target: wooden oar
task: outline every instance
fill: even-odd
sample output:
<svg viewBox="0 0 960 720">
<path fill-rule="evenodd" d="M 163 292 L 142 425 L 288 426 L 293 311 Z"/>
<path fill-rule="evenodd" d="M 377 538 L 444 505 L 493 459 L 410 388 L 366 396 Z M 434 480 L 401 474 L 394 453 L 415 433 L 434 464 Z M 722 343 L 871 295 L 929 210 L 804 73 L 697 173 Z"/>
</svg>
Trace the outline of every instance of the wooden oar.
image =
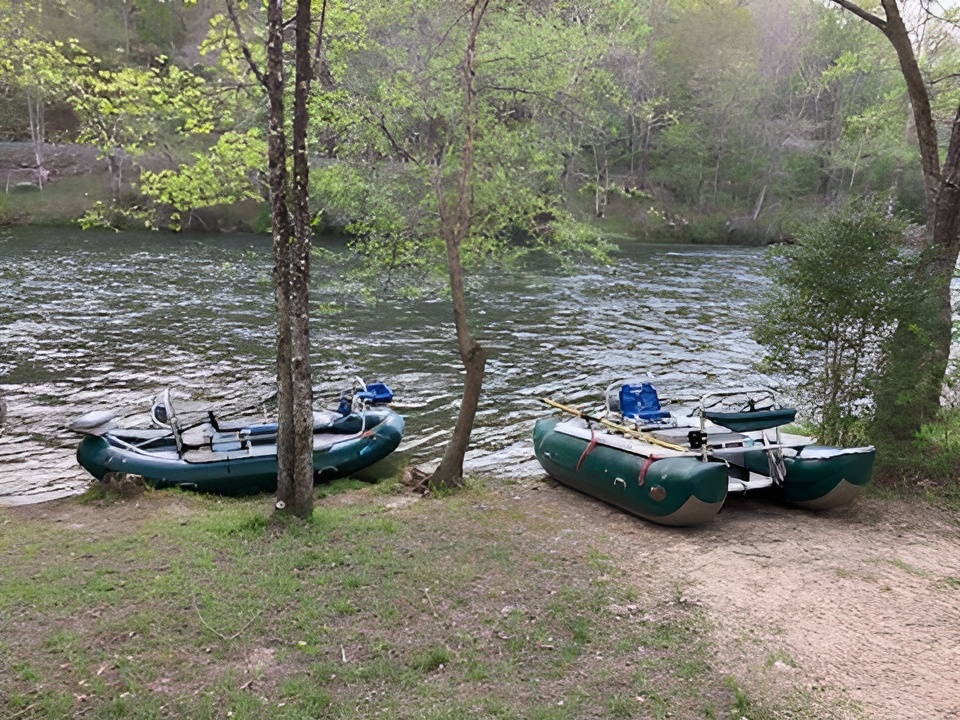
<svg viewBox="0 0 960 720">
<path fill-rule="evenodd" d="M 548 398 L 541 398 L 541 402 L 565 412 L 589 421 L 599 423 L 626 436 L 636 438 L 648 443 L 680 452 L 690 452 L 690 448 L 661 440 L 648 433 L 616 423 L 607 419 L 594 416 L 573 407 L 563 405 Z"/>
</svg>

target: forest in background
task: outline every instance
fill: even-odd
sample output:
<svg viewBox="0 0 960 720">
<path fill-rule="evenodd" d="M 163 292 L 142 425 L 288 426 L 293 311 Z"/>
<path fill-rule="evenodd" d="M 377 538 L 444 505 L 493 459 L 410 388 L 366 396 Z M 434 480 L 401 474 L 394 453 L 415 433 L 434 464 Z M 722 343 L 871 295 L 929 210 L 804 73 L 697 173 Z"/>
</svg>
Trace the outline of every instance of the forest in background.
<svg viewBox="0 0 960 720">
<path fill-rule="evenodd" d="M 531 0 L 502 4 L 478 39 L 478 96 L 486 99 L 490 208 L 511 202 L 504 188 L 528 187 L 524 223 L 514 223 L 509 234 L 543 233 L 559 205 L 578 219 L 592 221 L 611 234 L 702 242 L 757 242 L 790 236 L 794 227 L 848 196 L 871 196 L 912 221 L 923 222 L 923 190 L 910 108 L 897 60 L 882 34 L 834 5 L 814 0 L 592 0 L 588 2 Z M 110 176 L 98 204 L 85 209 L 88 223 L 203 229 L 204 214 L 264 198 L 266 104 L 242 60 L 237 30 L 261 53 L 263 19 L 246 7 L 232 21 L 224 0 L 198 2 L 1 0 L 0 142 L 29 142 L 37 149 L 32 166 L 34 184 L 57 183 L 55 152 L 43 143 L 78 143 L 95 147 Z M 444 150 L 451 101 L 444 83 L 456 86 L 457 45 L 449 2 L 330 3 L 326 43 L 314 94 L 311 151 L 317 172 L 311 190 L 315 212 L 358 233 L 371 233 L 370 206 L 394 238 L 407 234 L 422 203 L 416 188 L 424 179 L 408 172 Z M 927 14 L 919 1 L 913 18 L 915 49 L 931 84 L 933 109 L 948 122 L 957 103 L 957 45 L 950 17 Z"/>
</svg>

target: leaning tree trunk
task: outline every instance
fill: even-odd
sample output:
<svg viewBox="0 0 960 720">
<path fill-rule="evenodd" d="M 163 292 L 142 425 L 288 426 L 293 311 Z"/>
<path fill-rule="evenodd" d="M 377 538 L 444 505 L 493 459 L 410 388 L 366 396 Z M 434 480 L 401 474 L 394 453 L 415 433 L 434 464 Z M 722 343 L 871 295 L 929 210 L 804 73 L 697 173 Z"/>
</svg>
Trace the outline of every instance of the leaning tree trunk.
<svg viewBox="0 0 960 720">
<path fill-rule="evenodd" d="M 469 326 L 460 246 L 469 235 L 473 208 L 472 178 L 476 113 L 476 96 L 474 84 L 476 39 L 489 0 L 476 0 L 469 9 L 471 24 L 462 70 L 464 93 L 464 142 L 455 209 L 451 210 L 446 200 L 440 167 L 436 167 L 434 180 L 447 256 L 456 334 L 460 356 L 466 371 L 466 380 L 457 422 L 440 464 L 429 480 L 431 487 L 454 487 L 463 483 L 463 464 L 478 406 L 485 366 L 485 351 L 473 336 Z"/>
<path fill-rule="evenodd" d="M 445 449 L 441 462 L 430 478 L 430 486 L 453 487 L 463 484 L 463 465 L 479 403 L 485 368 L 486 354 L 484 349 L 474 337 L 469 327 L 462 266 L 460 258 L 459 243 L 451 233 L 445 237 L 448 260 L 455 325 L 460 357 L 466 371 L 466 376 L 461 404 L 453 434 Z"/>
</svg>

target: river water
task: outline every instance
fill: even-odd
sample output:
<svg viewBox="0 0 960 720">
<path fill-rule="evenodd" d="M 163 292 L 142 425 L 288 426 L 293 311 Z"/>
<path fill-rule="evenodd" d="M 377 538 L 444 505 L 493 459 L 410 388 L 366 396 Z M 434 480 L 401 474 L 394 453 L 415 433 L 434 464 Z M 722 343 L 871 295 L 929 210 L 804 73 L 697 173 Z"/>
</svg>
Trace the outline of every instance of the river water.
<svg viewBox="0 0 960 720">
<path fill-rule="evenodd" d="M 64 426 L 86 410 L 116 408 L 128 424 L 140 424 L 155 394 L 170 386 L 180 412 L 186 415 L 213 407 L 226 414 L 259 406 L 272 391 L 274 341 L 270 238 L 228 234 L 179 236 L 32 228 L 0 231 L 0 379 L 9 404 L 7 425 L 0 438 L 0 504 L 35 502 L 84 491 L 90 480 L 73 457 L 78 440 Z M 663 394 L 695 394 L 703 389 L 768 382 L 753 368 L 760 349 L 749 338 L 749 306 L 764 286 L 762 249 L 633 244 L 622 247 L 612 266 L 583 266 L 571 275 L 553 267 L 474 274 L 470 288 L 474 331 L 488 350 L 487 376 L 466 470 L 536 473 L 529 436 L 535 419 L 546 412 L 541 395 L 574 403 L 600 398 L 607 384 L 624 377 L 651 374 Z M 398 462 L 420 462 L 439 457 L 456 416 L 462 380 L 449 302 L 440 297 L 363 302 L 359 287 L 342 278 L 343 265 L 317 262 L 314 270 L 313 365 L 318 404 L 331 404 L 354 375 L 389 383 L 408 425 Z"/>
</svg>

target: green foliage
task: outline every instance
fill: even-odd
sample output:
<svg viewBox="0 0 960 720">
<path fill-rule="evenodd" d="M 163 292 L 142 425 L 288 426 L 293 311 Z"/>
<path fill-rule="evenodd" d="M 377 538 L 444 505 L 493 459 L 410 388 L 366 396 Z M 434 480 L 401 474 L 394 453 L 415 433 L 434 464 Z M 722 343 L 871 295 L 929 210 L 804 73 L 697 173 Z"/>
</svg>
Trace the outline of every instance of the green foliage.
<svg viewBox="0 0 960 720">
<path fill-rule="evenodd" d="M 186 37 L 186 29 L 184 24 L 175 14 L 171 3 L 163 0 L 145 0 L 137 3 L 137 35 L 140 41 L 154 47 L 161 48 L 179 47 Z"/>
<path fill-rule="evenodd" d="M 211 132 L 229 120 L 214 110 L 210 97 L 205 91 L 205 81 L 200 77 L 168 63 L 166 58 L 158 58 L 159 65 L 144 69 L 128 67 L 115 70 L 104 67 L 101 61 L 74 44 L 64 47 L 75 73 L 69 80 L 70 102 L 81 121 L 80 141 L 94 144 L 106 155 L 115 154 L 120 148 L 135 156 L 153 147 L 159 138 L 171 133 L 198 134 Z"/>
<path fill-rule="evenodd" d="M 420 672 L 425 674 L 441 669 L 446 665 L 450 663 L 452 659 L 452 655 L 448 649 L 441 645 L 433 645 L 433 646 L 414 652 L 411 661 L 412 666 Z"/>
<path fill-rule="evenodd" d="M 445 260 L 440 213 L 441 200 L 451 207 L 455 202 L 465 128 L 464 101 L 459 74 L 450 71 L 462 62 L 465 28 L 456 9 L 445 3 L 399 3 L 371 10 L 363 22 L 369 33 L 362 47 L 346 59 L 354 70 L 334 92 L 326 88 L 316 96 L 315 135 L 336 134 L 338 162 L 312 172 L 313 202 L 332 218 L 345 218 L 355 249 L 365 258 L 361 270 L 398 287 L 420 287 L 428 277 L 442 277 Z M 547 131 L 545 124 L 557 107 L 548 99 L 570 87 L 577 67 L 567 54 L 584 46 L 582 32 L 520 6 L 508 5 L 487 17 L 478 41 L 473 190 L 474 213 L 461 255 L 466 268 L 492 263 L 508 264 L 537 248 L 567 259 L 580 255 L 602 256 L 606 248 L 594 232 L 578 224 L 564 206 L 561 176 L 569 143 Z"/>
<path fill-rule="evenodd" d="M 191 165 L 181 165 L 177 170 L 164 170 L 156 173 L 147 171 L 140 173 L 140 192 L 156 204 L 156 212 L 166 216 L 165 221 L 155 217 L 151 223 L 153 227 L 162 224 L 176 230 L 181 230 L 184 215 L 188 215 L 197 209 L 223 204 L 232 204 L 246 199 L 262 200 L 257 174 L 264 165 L 266 145 L 259 132 L 250 130 L 246 133 L 227 132 L 219 137 L 215 145 L 204 152 L 195 154 L 195 162 Z"/>
<path fill-rule="evenodd" d="M 670 191 L 673 197 L 681 203 L 693 206 L 699 206 L 705 178 L 709 173 L 711 158 L 702 140 L 707 132 L 702 123 L 691 121 L 668 126 L 662 133 L 655 156 L 656 164 L 653 172 L 654 178 Z"/>
<path fill-rule="evenodd" d="M 610 203 L 611 220 L 591 220 L 607 231 L 617 220 L 635 231 L 649 205 L 659 212 L 701 223 L 697 238 L 715 241 L 708 228 L 762 209 L 762 227 L 818 198 L 865 194 L 891 198 L 916 221 L 922 221 L 922 192 L 903 82 L 883 35 L 829 3 L 744 3 L 739 0 L 668 0 L 649 4 L 623 0 L 493 4 L 485 21 L 477 56 L 478 123 L 477 166 L 477 209 L 502 204 L 506 222 L 493 231 L 491 222 L 473 234 L 468 262 L 494 257 L 511 260 L 543 229 L 562 238 L 576 217 L 562 218 L 556 207 L 577 215 L 604 213 L 609 195 L 632 198 Z M 69 139 L 93 143 L 115 163 L 113 201 L 130 189 L 119 185 L 142 153 L 162 149 L 176 166 L 197 149 L 182 136 L 213 131 L 204 143 L 216 149 L 218 134 L 264 131 L 265 93 L 250 71 L 232 20 L 215 14 L 199 49 L 204 63 L 195 66 L 197 48 L 191 44 L 216 6 L 148 0 L 111 6 L 89 0 L 0 2 L 0 123 L 8 139 L 28 139 L 27 103 L 53 108 L 70 101 Z M 395 210 L 347 216 L 346 206 L 326 204 L 336 192 L 316 187 L 313 210 L 340 225 L 352 220 L 370 262 L 398 261 L 413 283 L 429 265 L 407 250 L 410 242 L 434 243 L 429 193 L 435 190 L 431 169 L 438 166 L 448 196 L 463 133 L 460 67 L 465 27 L 456 5 L 439 0 L 357 3 L 329 0 L 311 105 L 311 155 L 357 165 L 368 184 L 390 175 L 398 186 L 393 193 L 407 217 L 401 232 Z M 191 210 L 219 202 L 210 188 L 227 178 L 223 201 L 247 196 L 242 177 L 250 166 L 235 157 L 216 157 L 216 150 L 193 170 L 183 165 L 150 184 L 148 202 L 137 211 L 110 203 L 90 213 L 87 221 L 186 226 Z M 960 97 L 958 45 L 946 17 L 925 22 L 921 59 L 938 122 L 948 122 Z M 240 27 L 254 62 L 264 68 L 264 6 L 240 3 Z M 371 202 L 385 209 L 392 200 L 378 189 Z M 427 225 L 411 232 L 417 214 Z"/>
<path fill-rule="evenodd" d="M 898 312 L 910 296 L 909 263 L 899 248 L 904 224 L 886 216 L 881 207 L 859 202 L 840 209 L 797 232 L 797 244 L 775 248 L 770 254 L 769 274 L 772 284 L 754 315 L 754 338 L 765 347 L 764 368 L 796 378 L 801 399 L 811 408 L 819 424 L 821 441 L 841 444 L 862 441 L 865 433 L 864 419 L 869 419 L 876 382 L 884 369 L 887 346 Z"/>
<path fill-rule="evenodd" d="M 916 439 L 914 452 L 910 453 L 910 464 L 920 470 L 921 477 L 935 483 L 947 483 L 960 489 L 960 408 L 944 408 L 935 422 L 923 425 Z"/>
</svg>

